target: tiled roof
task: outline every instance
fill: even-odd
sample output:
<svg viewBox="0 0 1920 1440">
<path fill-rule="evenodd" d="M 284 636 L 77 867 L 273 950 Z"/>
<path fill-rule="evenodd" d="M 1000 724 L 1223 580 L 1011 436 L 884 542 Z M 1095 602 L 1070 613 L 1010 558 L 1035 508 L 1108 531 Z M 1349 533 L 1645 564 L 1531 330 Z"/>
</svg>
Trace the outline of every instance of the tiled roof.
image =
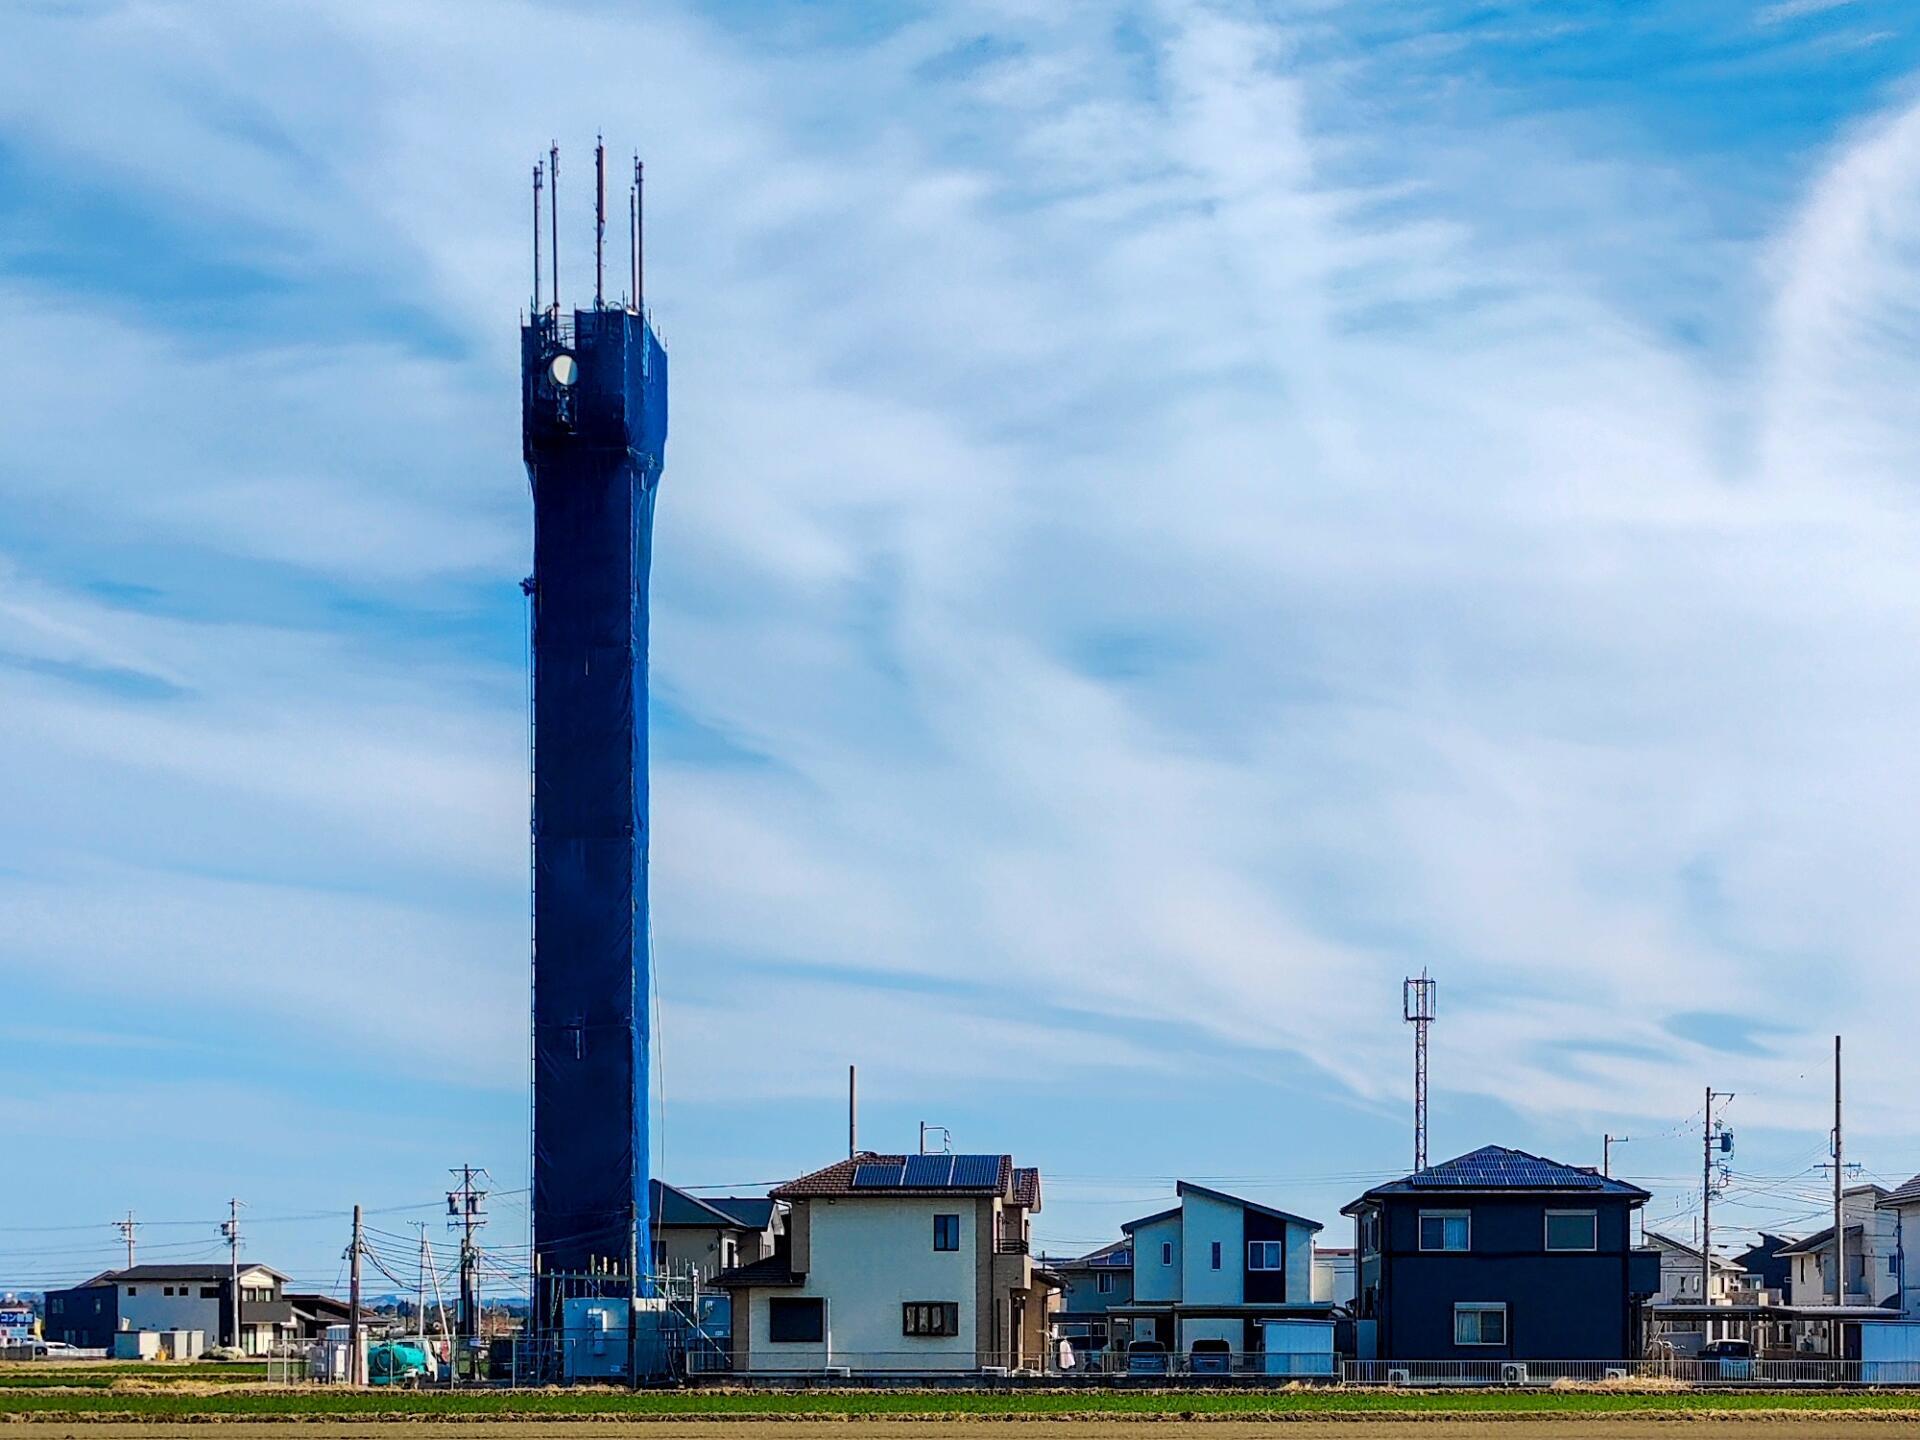
<svg viewBox="0 0 1920 1440">
<path fill-rule="evenodd" d="M 1785 1256 L 1815 1253 L 1832 1244 L 1833 1227 L 1829 1226 L 1822 1230 L 1784 1247 L 1774 1253 L 1778 1256 Z M 1863 1227 L 1857 1223 L 1848 1223 L 1846 1233 L 1849 1238 L 1863 1235 Z"/>
<path fill-rule="evenodd" d="M 1466 1193 L 1494 1191 L 1573 1191 L 1649 1199 L 1647 1191 L 1603 1176 L 1591 1167 L 1576 1167 L 1502 1146 L 1487 1146 L 1369 1190 L 1362 1199 L 1385 1195 Z M 1342 1211 L 1352 1213 L 1354 1202 Z"/>
<path fill-rule="evenodd" d="M 1920 1203 L 1920 1174 L 1917 1174 L 1877 1202 L 1881 1205 Z"/>
<path fill-rule="evenodd" d="M 972 1194 L 1014 1198 L 1015 1169 L 1011 1156 L 953 1155 L 950 1177 L 943 1183 L 903 1183 L 912 1169 L 935 1169 L 910 1163 L 933 1161 L 937 1157 L 863 1153 L 789 1181 L 770 1192 L 773 1199 L 791 1199 L 823 1196 L 922 1195 Z M 1039 1183 L 1037 1170 L 1032 1184 L 1037 1197 Z"/>
<path fill-rule="evenodd" d="M 1123 1239 L 1114 1241 L 1095 1250 L 1074 1258 L 1050 1258 L 1048 1262 L 1058 1268 L 1083 1268 L 1122 1269 L 1132 1266 L 1132 1246 L 1129 1240 Z"/>
<path fill-rule="evenodd" d="M 88 1284 L 133 1283 L 175 1281 L 227 1281 L 230 1277 L 229 1262 L 195 1264 L 140 1264 L 133 1267 L 104 1272 Z M 240 1268 L 242 1275 L 257 1271 L 267 1273 L 284 1282 L 287 1277 L 268 1266 L 243 1262 Z"/>
<path fill-rule="evenodd" d="M 702 1197 L 706 1205 L 731 1217 L 743 1228 L 763 1231 L 771 1224 L 776 1208 L 776 1202 L 769 1196 L 750 1197 Z"/>
<path fill-rule="evenodd" d="M 1036 1211 L 1041 1208 L 1040 1170 L 1032 1167 L 1019 1167 L 1013 1171 L 1014 1193 L 1014 1203 Z"/>
<path fill-rule="evenodd" d="M 718 1288 L 789 1287 L 803 1284 L 803 1277 L 791 1271 L 788 1256 L 775 1255 L 741 1266 L 720 1272 L 711 1283 Z"/>
<path fill-rule="evenodd" d="M 651 1206 L 652 1222 L 655 1226 L 734 1227 L 752 1230 L 764 1230 L 771 1220 L 775 1201 L 768 1197 L 700 1197 L 656 1179 L 651 1182 Z"/>
</svg>

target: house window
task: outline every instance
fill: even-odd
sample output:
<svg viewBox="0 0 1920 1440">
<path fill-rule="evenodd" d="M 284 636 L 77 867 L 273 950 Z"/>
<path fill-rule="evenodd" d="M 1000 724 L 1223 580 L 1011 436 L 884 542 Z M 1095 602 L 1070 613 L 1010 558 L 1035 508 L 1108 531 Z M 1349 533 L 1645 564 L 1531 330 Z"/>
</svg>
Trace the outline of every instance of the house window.
<svg viewBox="0 0 1920 1440">
<path fill-rule="evenodd" d="M 1465 1211 L 1422 1211 L 1419 1215 L 1419 1250 L 1426 1251 L 1464 1252 L 1469 1249 L 1470 1236 L 1469 1213 Z"/>
<path fill-rule="evenodd" d="M 777 1343 L 818 1343 L 823 1340 L 825 1331 L 825 1300 L 817 1298 L 775 1297 L 768 1301 L 768 1340 Z"/>
<path fill-rule="evenodd" d="M 951 1337 L 959 1334 L 959 1308 L 957 1302 L 908 1302 L 903 1305 L 903 1334 L 908 1336 L 929 1337 Z"/>
<path fill-rule="evenodd" d="M 1213 1270 L 1220 1270 L 1222 1263 L 1222 1243 L 1214 1240 L 1211 1244 L 1210 1263 Z"/>
<path fill-rule="evenodd" d="M 1507 1306 L 1503 1303 L 1463 1303 L 1454 1305 L 1455 1344 L 1462 1346 L 1502 1346 L 1507 1344 Z"/>
<path fill-rule="evenodd" d="M 1096 1278 L 1097 1291 L 1101 1294 L 1111 1294 L 1114 1290 L 1114 1282 L 1115 1278 L 1113 1274 L 1104 1272 L 1098 1274 Z"/>
<path fill-rule="evenodd" d="M 1247 1270 L 1252 1271 L 1278 1271 L 1283 1268 L 1284 1262 L 1282 1241 L 1248 1241 L 1247 1252 Z"/>
<path fill-rule="evenodd" d="M 58 1315 L 64 1313 L 64 1306 L 62 1298 L 51 1295 L 48 1299 L 48 1312 L 52 1315 Z"/>
<path fill-rule="evenodd" d="M 933 1218 L 933 1250 L 938 1251 L 958 1251 L 960 1247 L 960 1218 L 958 1214 L 936 1214 Z"/>
<path fill-rule="evenodd" d="M 1172 1253 L 1173 1249 L 1171 1241 L 1163 1241 L 1161 1248 L 1161 1262 L 1163 1266 L 1171 1266 L 1173 1262 Z"/>
<path fill-rule="evenodd" d="M 202 1286 L 200 1290 L 200 1298 L 205 1299 L 219 1299 L 221 1292 L 219 1286 Z"/>
<path fill-rule="evenodd" d="M 129 1297 L 137 1296 L 138 1292 L 138 1286 L 127 1286 L 127 1293 Z"/>
<path fill-rule="evenodd" d="M 1545 1214 L 1545 1248 L 1549 1251 L 1597 1251 L 1597 1213 L 1593 1211 L 1549 1211 Z"/>
<path fill-rule="evenodd" d="M 1376 1211 L 1367 1211 L 1360 1216 L 1359 1225 L 1359 1243 L 1362 1253 L 1369 1254 L 1377 1253 L 1379 1248 L 1379 1217 Z"/>
</svg>

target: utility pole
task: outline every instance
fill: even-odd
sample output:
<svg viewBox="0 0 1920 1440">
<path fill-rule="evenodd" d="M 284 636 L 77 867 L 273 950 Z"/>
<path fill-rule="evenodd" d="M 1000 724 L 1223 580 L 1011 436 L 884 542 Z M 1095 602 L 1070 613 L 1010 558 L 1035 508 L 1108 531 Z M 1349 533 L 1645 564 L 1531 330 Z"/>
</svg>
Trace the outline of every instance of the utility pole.
<svg viewBox="0 0 1920 1440">
<path fill-rule="evenodd" d="M 416 1326 L 417 1342 L 422 1352 L 426 1354 L 426 1330 L 425 1303 L 427 1284 L 428 1251 L 427 1247 L 426 1222 L 415 1222 L 419 1230 L 419 1263 L 416 1290 Z"/>
<path fill-rule="evenodd" d="M 1732 1092 L 1716 1092 L 1708 1085 L 1703 1116 L 1703 1202 L 1700 1249 L 1701 1255 L 1701 1293 L 1703 1305 L 1711 1305 L 1711 1203 L 1715 1189 L 1714 1164 L 1716 1125 L 1713 1119 L 1713 1107 L 1716 1101 L 1734 1099 Z M 1725 1134 L 1718 1148 L 1723 1152 L 1731 1151 L 1731 1134 Z M 1703 1321 L 1703 1336 L 1711 1341 L 1711 1321 Z"/>
<path fill-rule="evenodd" d="M 113 1226 L 119 1231 L 126 1247 L 126 1269 L 132 1269 L 135 1265 L 137 1223 L 135 1219 L 134 1211 L 130 1208 L 125 1219 L 113 1222 Z"/>
<path fill-rule="evenodd" d="M 350 1384 L 357 1385 L 364 1383 L 361 1367 L 362 1348 L 361 1277 L 362 1254 L 364 1246 L 362 1227 L 362 1206 L 356 1202 L 353 1209 L 350 1251 L 349 1340 L 348 1380 Z"/>
<path fill-rule="evenodd" d="M 1834 1265 L 1835 1279 L 1834 1303 L 1837 1307 L 1845 1303 L 1846 1266 L 1845 1261 L 1844 1165 L 1842 1099 L 1842 1043 L 1840 1035 L 1834 1037 L 1834 1121 L 1832 1139 L 1833 1169 L 1834 1173 L 1833 1204 Z M 1832 1358 L 1844 1359 L 1843 1326 L 1836 1314 L 1831 1337 Z"/>
<path fill-rule="evenodd" d="M 460 1285 L 457 1328 L 460 1338 L 477 1337 L 479 1325 L 477 1286 L 478 1250 L 475 1240 L 475 1231 L 486 1223 L 484 1204 L 488 1191 L 477 1186 L 475 1180 L 491 1180 L 485 1168 L 464 1165 L 452 1171 L 460 1180 L 459 1187 L 448 1192 L 449 1228 L 460 1229 L 462 1236 L 459 1267 Z"/>
<path fill-rule="evenodd" d="M 230 1280 L 231 1344 L 237 1351 L 241 1346 L 242 1299 L 239 1283 L 238 1255 L 241 1241 L 241 1234 L 238 1211 L 242 1203 L 235 1198 L 230 1200 L 230 1217 L 221 1227 L 224 1238 L 228 1241 L 230 1252 Z"/>
<path fill-rule="evenodd" d="M 1430 979 L 1424 969 L 1421 977 L 1405 979 L 1403 986 L 1403 1019 L 1415 1026 L 1415 1152 L 1414 1169 L 1417 1174 L 1428 1166 L 1428 1033 L 1437 1012 L 1437 982 Z"/>
<path fill-rule="evenodd" d="M 1632 1137 L 1626 1136 L 1614 1136 L 1606 1133 L 1603 1137 L 1603 1177 L 1610 1178 L 1611 1173 L 1610 1164 L 1611 1148 L 1617 1144 L 1628 1143 Z"/>
</svg>

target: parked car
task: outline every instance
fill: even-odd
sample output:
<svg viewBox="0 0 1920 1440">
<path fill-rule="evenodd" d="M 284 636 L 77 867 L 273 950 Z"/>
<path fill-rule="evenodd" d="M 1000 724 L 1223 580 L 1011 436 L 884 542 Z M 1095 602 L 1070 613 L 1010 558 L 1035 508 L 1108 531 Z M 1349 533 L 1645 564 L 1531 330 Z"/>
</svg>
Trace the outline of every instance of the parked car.
<svg viewBox="0 0 1920 1440">
<path fill-rule="evenodd" d="M 1146 1340 L 1135 1340 L 1127 1345 L 1127 1371 L 1131 1374 L 1150 1374 L 1165 1375 L 1170 1371 L 1167 1347 L 1158 1341 Z"/>
<path fill-rule="evenodd" d="M 1189 1358 L 1189 1369 L 1191 1374 L 1229 1374 L 1232 1367 L 1232 1355 L 1230 1343 L 1223 1339 L 1200 1339 L 1195 1341 L 1191 1347 Z"/>
<path fill-rule="evenodd" d="M 1746 1380 L 1754 1378 L 1752 1341 L 1741 1339 L 1726 1339 L 1706 1344 L 1699 1353 L 1703 1378 L 1717 1378 L 1723 1380 Z"/>
</svg>

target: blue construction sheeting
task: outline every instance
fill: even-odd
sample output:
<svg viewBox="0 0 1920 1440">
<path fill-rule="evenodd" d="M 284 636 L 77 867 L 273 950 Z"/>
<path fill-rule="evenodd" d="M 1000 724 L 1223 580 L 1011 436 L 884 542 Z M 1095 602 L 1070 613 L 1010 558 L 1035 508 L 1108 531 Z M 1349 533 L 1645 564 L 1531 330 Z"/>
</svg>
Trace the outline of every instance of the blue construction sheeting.
<svg viewBox="0 0 1920 1440">
<path fill-rule="evenodd" d="M 543 1276 L 620 1271 L 650 1257 L 650 963 L 647 882 L 649 830 L 647 747 L 648 586 L 655 496 L 664 460 L 667 416 L 667 357 L 643 317 L 621 308 L 539 316 L 523 330 L 523 437 L 535 511 L 534 571 L 530 583 L 534 656 L 534 1051 L 533 1246 Z M 536 1327 L 558 1321 L 556 1297 L 537 1297 Z"/>
</svg>

